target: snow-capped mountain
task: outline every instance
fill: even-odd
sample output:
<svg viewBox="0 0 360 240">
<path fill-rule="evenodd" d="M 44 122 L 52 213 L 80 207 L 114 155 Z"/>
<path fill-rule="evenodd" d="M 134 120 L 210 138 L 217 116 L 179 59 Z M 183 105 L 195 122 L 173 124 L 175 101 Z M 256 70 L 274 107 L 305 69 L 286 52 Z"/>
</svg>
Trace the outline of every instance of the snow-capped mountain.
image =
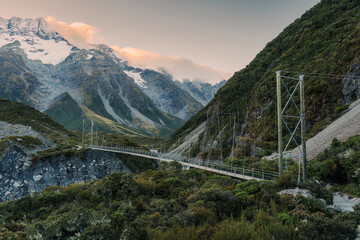
<svg viewBox="0 0 360 240">
<path fill-rule="evenodd" d="M 60 112 L 54 107 L 58 108 L 62 105 L 54 103 L 59 95 L 65 96 L 77 102 L 84 113 L 96 115 L 100 118 L 108 119 L 121 125 L 139 129 L 161 135 L 168 134 L 180 126 L 183 122 L 202 108 L 205 102 L 198 101 L 198 95 L 192 93 L 191 88 L 181 87 L 172 80 L 171 76 L 151 70 L 133 68 L 124 61 L 115 56 L 112 49 L 105 45 L 93 45 L 93 49 L 80 49 L 71 44 L 60 35 L 50 29 L 42 18 L 34 19 L 23 19 L 14 17 L 8 20 L 0 18 L 0 97 L 23 102 L 43 111 L 51 107 L 51 113 Z M 53 116 L 56 121 L 59 116 L 55 114 Z M 81 121 L 80 117 L 75 121 Z"/>
<path fill-rule="evenodd" d="M 153 70 L 145 69 L 138 69 L 127 67 L 124 71 L 128 76 L 132 77 L 145 94 L 150 97 L 154 104 L 162 110 L 173 115 L 177 117 L 185 120 L 189 119 L 192 115 L 199 111 L 203 106 L 200 102 L 193 97 L 186 91 L 177 86 L 170 76 L 157 72 Z"/>
<path fill-rule="evenodd" d="M 226 80 L 222 80 L 222 81 L 213 85 L 209 83 L 197 81 L 191 81 L 184 79 L 186 80 L 180 81 L 175 81 L 175 84 L 187 92 L 204 106 L 208 104 L 213 98 L 218 89 L 220 89 L 226 82 Z"/>
<path fill-rule="evenodd" d="M 22 19 L 17 17 L 13 17 L 9 20 L 0 18 L 0 46 L 19 41 L 21 47 L 24 51 L 28 59 L 35 60 L 40 60 L 44 64 L 49 64 L 56 65 L 65 59 L 70 53 L 73 46 L 68 43 L 62 36 L 55 32 L 51 32 L 44 19 L 40 18 L 34 20 L 32 19 Z"/>
</svg>

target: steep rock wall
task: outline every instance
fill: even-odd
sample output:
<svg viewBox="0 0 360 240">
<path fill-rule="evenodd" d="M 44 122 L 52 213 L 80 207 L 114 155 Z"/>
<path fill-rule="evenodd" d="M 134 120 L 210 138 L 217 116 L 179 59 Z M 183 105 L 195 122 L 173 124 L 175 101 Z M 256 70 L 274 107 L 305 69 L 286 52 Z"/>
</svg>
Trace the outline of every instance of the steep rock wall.
<svg viewBox="0 0 360 240">
<path fill-rule="evenodd" d="M 119 158 L 117 154 L 97 151 L 88 151 L 80 158 L 76 156 L 67 157 L 63 156 L 52 157 L 45 160 L 41 160 L 31 165 L 30 157 L 18 146 L 14 145 L 6 150 L 0 159 L 0 201 L 19 198 L 35 192 L 41 191 L 48 186 L 57 185 L 65 186 L 76 182 L 87 181 L 102 178 L 107 175 L 114 172 L 131 172 Z"/>
</svg>

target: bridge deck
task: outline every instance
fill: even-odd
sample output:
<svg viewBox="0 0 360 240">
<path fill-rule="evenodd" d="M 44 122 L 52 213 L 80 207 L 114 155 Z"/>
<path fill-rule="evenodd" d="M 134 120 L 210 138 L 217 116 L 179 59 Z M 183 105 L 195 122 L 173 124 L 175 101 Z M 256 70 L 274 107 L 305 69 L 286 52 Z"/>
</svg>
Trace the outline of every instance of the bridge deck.
<svg viewBox="0 0 360 240">
<path fill-rule="evenodd" d="M 194 168 L 201 169 L 223 175 L 230 176 L 236 178 L 248 180 L 259 180 L 257 181 L 266 180 L 270 180 L 274 179 L 278 177 L 278 173 L 274 172 L 256 169 L 252 169 L 241 167 L 236 167 L 226 164 L 220 164 L 215 162 L 209 161 L 205 161 L 200 159 L 192 158 L 179 158 L 175 159 L 165 154 L 160 154 L 152 152 L 136 150 L 132 148 L 122 147 L 93 146 L 86 146 L 89 148 L 95 150 L 103 151 L 120 153 L 162 161 L 169 162 L 176 161 L 180 163 L 185 166 Z"/>
</svg>

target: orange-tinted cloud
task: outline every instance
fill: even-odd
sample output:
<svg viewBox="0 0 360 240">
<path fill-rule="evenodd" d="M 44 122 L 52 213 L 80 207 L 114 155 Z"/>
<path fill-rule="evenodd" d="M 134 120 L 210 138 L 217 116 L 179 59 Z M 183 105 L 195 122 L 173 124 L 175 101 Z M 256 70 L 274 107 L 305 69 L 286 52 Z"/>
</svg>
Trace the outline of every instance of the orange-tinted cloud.
<svg viewBox="0 0 360 240">
<path fill-rule="evenodd" d="M 180 80 L 187 79 L 193 81 L 204 81 L 212 83 L 218 82 L 224 79 L 228 79 L 231 75 L 231 74 L 215 69 L 205 65 L 197 64 L 186 58 L 168 56 L 147 51 L 137 49 L 130 47 L 121 48 L 117 46 L 111 46 L 117 56 L 127 61 L 132 66 L 142 68 L 148 68 L 169 73 L 173 76 L 175 80 Z M 56 17 L 45 17 L 45 20 L 52 31 L 56 31 L 72 44 L 80 48 L 90 48 L 94 46 L 92 44 L 98 43 L 103 41 L 102 37 L 98 36 L 99 28 L 80 22 L 75 22 L 70 24 L 56 20 Z"/>
<path fill-rule="evenodd" d="M 49 16 L 45 18 L 46 23 L 47 23 L 51 30 L 58 32 L 60 34 L 67 40 L 71 43 L 81 48 L 90 48 L 92 43 L 98 42 L 102 40 L 102 38 L 96 35 L 99 30 L 97 27 L 93 26 L 80 22 L 75 22 L 70 24 L 64 23 L 66 22 L 59 21 L 54 17 Z"/>
<path fill-rule="evenodd" d="M 178 57 L 172 57 L 164 55 L 142 50 L 137 49 L 130 47 L 121 48 L 117 46 L 112 46 L 112 48 L 115 52 L 117 56 L 125 60 L 132 66 L 142 68 L 148 68 L 160 71 L 165 71 L 171 74 L 176 80 L 180 80 L 187 79 L 193 81 L 204 81 L 212 83 L 218 82 L 224 79 L 228 79 L 231 75 L 230 73 L 227 73 L 220 70 L 214 69 L 208 66 L 194 63 L 190 59 Z"/>
</svg>

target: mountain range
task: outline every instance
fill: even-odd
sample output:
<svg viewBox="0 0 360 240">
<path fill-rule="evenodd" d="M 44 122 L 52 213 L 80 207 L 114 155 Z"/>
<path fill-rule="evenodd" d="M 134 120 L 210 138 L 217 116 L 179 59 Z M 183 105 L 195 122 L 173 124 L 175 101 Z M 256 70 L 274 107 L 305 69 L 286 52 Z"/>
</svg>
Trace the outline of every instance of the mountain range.
<svg viewBox="0 0 360 240">
<path fill-rule="evenodd" d="M 212 85 L 208 83 L 174 79 L 170 74 L 147 69 L 134 68 L 116 56 L 111 48 L 105 45 L 94 45 L 89 49 L 81 49 L 71 44 L 58 33 L 51 30 L 44 19 L 23 19 L 15 17 L 8 19 L 0 18 L 0 97 L 27 104 L 45 113 L 71 130 L 80 130 L 82 119 L 94 119 L 104 130 L 121 132 L 135 132 L 150 135 L 168 135 L 176 129 L 211 100 L 217 90 L 223 85 L 225 81 Z"/>
</svg>

